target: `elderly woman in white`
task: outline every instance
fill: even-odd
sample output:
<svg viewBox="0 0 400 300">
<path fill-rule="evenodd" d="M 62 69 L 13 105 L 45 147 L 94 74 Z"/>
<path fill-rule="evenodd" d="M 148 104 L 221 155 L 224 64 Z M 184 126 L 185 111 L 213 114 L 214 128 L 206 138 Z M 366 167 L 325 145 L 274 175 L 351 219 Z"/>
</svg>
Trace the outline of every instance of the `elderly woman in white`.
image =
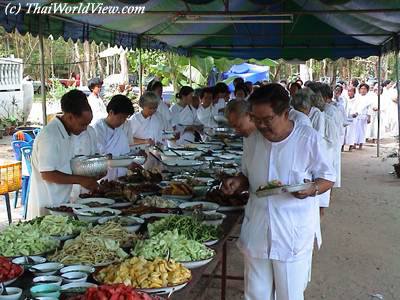
<svg viewBox="0 0 400 300">
<path fill-rule="evenodd" d="M 164 127 L 163 121 L 157 113 L 156 113 L 161 100 L 158 95 L 153 92 L 146 92 L 139 98 L 139 105 L 142 110 L 136 113 L 131 117 L 130 122 L 133 138 L 134 144 L 145 144 L 154 145 L 162 142 L 162 134 Z"/>
<path fill-rule="evenodd" d="M 129 131 L 129 125 L 126 120 L 134 113 L 133 105 L 130 99 L 123 95 L 114 95 L 107 106 L 108 117 L 98 120 L 94 126 L 97 137 L 97 143 L 100 154 L 111 154 L 114 156 L 118 156 L 127 154 L 131 151 L 129 146 L 131 139 Z M 110 168 L 105 178 L 109 180 L 114 180 L 119 177 L 125 175 L 127 171 L 126 168 Z"/>
<path fill-rule="evenodd" d="M 304 291 L 309 280 L 310 262 L 318 220 L 318 201 L 314 196 L 324 193 L 332 187 L 335 180 L 335 172 L 323 152 L 321 138 L 315 130 L 307 126 L 299 125 L 288 119 L 289 96 L 286 90 L 279 84 L 269 84 L 256 90 L 249 98 L 252 119 L 258 129 L 244 140 L 244 151 L 242 161 L 242 175 L 225 179 L 223 183 L 223 191 L 229 195 L 249 189 L 250 198 L 245 210 L 245 215 L 238 244 L 244 255 L 245 300 L 299 300 L 304 299 Z M 273 180 L 279 180 L 284 184 L 292 185 L 302 183 L 313 178 L 315 182 L 307 189 L 293 194 L 287 193 L 259 198 L 255 192 L 259 187 Z"/>
</svg>

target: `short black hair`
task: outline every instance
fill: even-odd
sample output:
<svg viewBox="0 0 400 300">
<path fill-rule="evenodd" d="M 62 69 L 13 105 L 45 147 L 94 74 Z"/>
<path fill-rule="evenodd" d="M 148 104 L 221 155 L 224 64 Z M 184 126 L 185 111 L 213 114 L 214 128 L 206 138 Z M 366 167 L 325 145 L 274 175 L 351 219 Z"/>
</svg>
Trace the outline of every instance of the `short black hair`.
<svg viewBox="0 0 400 300">
<path fill-rule="evenodd" d="M 351 82 L 351 83 L 354 87 L 358 87 L 359 83 L 360 82 L 356 79 L 352 79 Z"/>
<path fill-rule="evenodd" d="M 216 94 L 221 93 L 229 93 L 229 87 L 223 82 L 219 82 L 215 85 L 214 89 L 214 93 Z"/>
<path fill-rule="evenodd" d="M 391 80 L 386 80 L 382 83 L 382 87 L 385 87 L 391 83 Z"/>
<path fill-rule="evenodd" d="M 194 96 L 195 97 L 199 97 L 200 99 L 200 95 L 202 90 L 201 88 L 198 88 L 194 89 L 193 97 Z"/>
<path fill-rule="evenodd" d="M 180 89 L 179 93 L 176 94 L 176 98 L 181 99 L 182 99 L 183 95 L 184 96 L 190 95 L 189 94 L 194 92 L 193 88 L 192 88 L 189 86 L 184 86 Z"/>
<path fill-rule="evenodd" d="M 97 77 L 95 78 L 90 79 L 88 83 L 88 87 L 90 91 L 94 91 L 92 90 L 96 87 L 94 86 L 100 86 L 104 83 L 103 82 L 100 78 Z"/>
<path fill-rule="evenodd" d="M 76 116 L 81 116 L 83 112 L 88 111 L 92 112 L 91 108 L 89 104 L 86 96 L 85 93 L 79 90 L 75 89 L 73 89 L 68 92 L 62 96 L 61 101 L 61 108 L 63 113 L 70 113 Z"/>
<path fill-rule="evenodd" d="M 244 91 L 245 95 L 248 96 L 249 94 L 249 92 L 247 86 L 243 83 L 244 84 L 239 84 L 235 86 L 234 94 L 236 97 L 237 92 L 240 90 Z"/>
<path fill-rule="evenodd" d="M 361 83 L 358 87 L 360 90 L 362 87 L 366 87 L 366 88 L 368 92 L 370 88 L 368 84 L 366 83 Z"/>
<path fill-rule="evenodd" d="M 328 84 L 322 84 L 319 91 L 320 91 L 321 94 L 324 99 L 327 98 L 332 98 L 333 96 L 333 92 L 331 88 Z"/>
<path fill-rule="evenodd" d="M 206 93 L 209 94 L 215 95 L 214 94 L 214 89 L 211 87 L 206 87 L 202 89 L 201 88 L 200 95 L 200 99 L 203 99 Z"/>
<path fill-rule="evenodd" d="M 107 106 L 107 113 L 110 113 L 111 110 L 115 114 L 124 114 L 133 115 L 134 111 L 134 108 L 132 102 L 129 98 L 124 95 L 120 94 L 113 96 Z"/>
<path fill-rule="evenodd" d="M 288 93 L 286 89 L 280 84 L 276 83 L 270 83 L 265 85 L 264 85 L 254 91 L 250 96 L 248 100 L 251 106 L 259 104 L 270 104 L 275 114 L 281 115 L 289 109 L 290 98 Z"/>
<path fill-rule="evenodd" d="M 233 80 L 233 84 L 235 87 L 239 84 L 244 84 L 244 79 L 241 77 L 237 77 Z"/>
<path fill-rule="evenodd" d="M 338 88 L 342 89 L 341 90 L 342 93 L 343 91 L 343 86 L 341 84 L 337 84 L 335 87 L 335 89 Z"/>
<path fill-rule="evenodd" d="M 163 88 L 163 86 L 161 82 L 157 80 L 155 80 L 153 79 L 147 86 L 147 91 L 154 91 L 159 88 Z"/>
<path fill-rule="evenodd" d="M 288 86 L 287 88 L 289 91 L 292 86 L 295 86 L 299 89 L 297 90 L 301 90 L 302 88 L 300 84 L 296 81 L 295 82 L 291 82 Z"/>
</svg>

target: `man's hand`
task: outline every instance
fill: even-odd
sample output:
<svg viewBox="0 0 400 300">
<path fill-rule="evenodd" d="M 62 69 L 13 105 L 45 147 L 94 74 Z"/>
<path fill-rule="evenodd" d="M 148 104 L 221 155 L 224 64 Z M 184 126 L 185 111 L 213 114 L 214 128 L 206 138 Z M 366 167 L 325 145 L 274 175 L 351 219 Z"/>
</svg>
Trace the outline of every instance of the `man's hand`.
<svg viewBox="0 0 400 300">
<path fill-rule="evenodd" d="M 96 192 L 99 191 L 100 187 L 100 186 L 97 181 L 97 179 L 92 177 L 88 177 L 82 176 L 82 177 L 80 180 L 80 185 L 85 188 L 92 192 Z"/>
<path fill-rule="evenodd" d="M 299 199 L 304 199 L 311 196 L 315 196 L 318 191 L 318 188 L 316 184 L 312 184 L 308 189 L 293 193 L 291 194 L 294 196 Z M 305 178 L 304 183 L 307 183 L 311 181 L 306 179 Z"/>
</svg>

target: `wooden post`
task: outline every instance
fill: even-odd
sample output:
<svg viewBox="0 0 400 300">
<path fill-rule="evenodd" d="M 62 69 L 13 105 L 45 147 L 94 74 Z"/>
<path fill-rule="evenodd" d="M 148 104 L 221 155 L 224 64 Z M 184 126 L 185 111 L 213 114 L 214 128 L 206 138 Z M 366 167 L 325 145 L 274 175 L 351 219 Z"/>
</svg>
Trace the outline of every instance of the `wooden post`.
<svg viewBox="0 0 400 300">
<path fill-rule="evenodd" d="M 192 69 L 191 62 L 191 57 L 189 53 L 189 78 L 190 76 L 189 81 L 190 87 L 192 87 L 192 72 L 191 67 Z"/>
<path fill-rule="evenodd" d="M 399 71 L 399 40 L 397 35 L 395 38 L 395 50 L 395 58 L 396 78 L 397 95 L 397 99 L 398 119 L 398 126 L 399 130 L 398 134 L 399 138 L 399 148 L 400 146 L 400 84 L 399 80 L 400 76 Z"/>
<path fill-rule="evenodd" d="M 380 52 L 378 59 L 377 69 L 378 75 L 378 110 L 377 114 L 378 120 L 377 119 L 378 124 L 377 139 L 377 157 L 381 156 L 380 155 L 380 133 L 381 119 L 380 121 L 381 113 L 381 54 Z"/>
<path fill-rule="evenodd" d="M 43 123 L 44 126 L 47 125 L 47 116 L 46 101 L 46 97 L 45 76 L 45 68 L 44 70 L 45 59 L 43 37 L 43 32 L 41 18 L 42 17 L 38 16 L 39 22 L 39 36 L 38 34 L 39 40 L 40 60 L 40 71 L 41 87 L 42 103 Z"/>
<path fill-rule="evenodd" d="M 139 36 L 138 40 L 139 52 L 139 71 L 138 69 L 139 77 L 139 95 L 142 96 L 143 77 L 142 70 L 142 56 L 141 41 Z"/>
</svg>

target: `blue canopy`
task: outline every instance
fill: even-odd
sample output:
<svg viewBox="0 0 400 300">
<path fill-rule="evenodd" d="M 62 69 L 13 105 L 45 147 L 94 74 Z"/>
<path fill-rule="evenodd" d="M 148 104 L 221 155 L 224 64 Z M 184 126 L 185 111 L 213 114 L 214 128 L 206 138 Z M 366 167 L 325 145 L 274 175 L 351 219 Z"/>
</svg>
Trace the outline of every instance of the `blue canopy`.
<svg viewBox="0 0 400 300">
<path fill-rule="evenodd" d="M 229 71 L 223 73 L 223 80 L 227 80 L 225 79 L 240 77 L 244 79 L 244 81 L 250 81 L 254 83 L 258 81 L 269 80 L 269 66 L 260 66 L 252 64 L 246 63 L 241 63 L 243 64 L 233 65 Z M 228 84 L 229 89 L 232 91 L 234 90 L 233 81 Z"/>
<path fill-rule="evenodd" d="M 29 0 L 7 1 L 0 0 L 0 24 L 9 32 L 16 29 L 23 34 L 27 32 L 37 35 L 41 24 L 43 34 L 66 39 L 95 41 L 132 48 L 136 47 L 176 51 L 180 54 L 250 59 L 277 58 L 304 60 L 308 59 L 365 57 L 396 49 L 399 45 L 400 19 L 400 0 L 376 0 L 372 1 L 358 0 L 253 0 L 249 1 L 235 0 L 224 1 L 218 0 L 140 0 L 136 1 L 112 0 L 104 1 L 104 5 L 122 8 L 127 5 L 135 5 L 144 7 L 144 13 L 134 14 L 50 14 L 36 15 L 28 13 L 27 4 L 33 2 Z M 21 11 L 16 15 L 6 13 L 5 8 L 10 4 L 21 4 Z M 70 0 L 68 5 L 86 4 L 96 2 L 92 0 L 76 1 Z M 55 1 L 45 0 L 35 0 L 39 5 L 46 6 L 52 5 Z"/>
</svg>

